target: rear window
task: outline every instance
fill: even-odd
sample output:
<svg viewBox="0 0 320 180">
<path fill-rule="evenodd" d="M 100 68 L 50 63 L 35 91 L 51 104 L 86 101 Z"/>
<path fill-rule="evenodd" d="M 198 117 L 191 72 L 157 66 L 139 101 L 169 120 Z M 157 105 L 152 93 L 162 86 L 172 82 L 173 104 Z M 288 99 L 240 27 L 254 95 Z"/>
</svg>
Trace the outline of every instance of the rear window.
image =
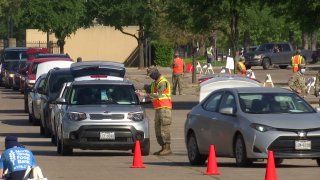
<svg viewBox="0 0 320 180">
<path fill-rule="evenodd" d="M 36 74 L 38 66 L 41 62 L 35 62 L 32 67 L 31 74 Z"/>
<path fill-rule="evenodd" d="M 109 76 L 124 77 L 125 73 L 125 69 L 113 69 L 109 67 L 89 67 L 79 70 L 73 70 L 72 73 L 75 76 L 73 77 L 78 77 L 92 75 L 105 75 Z"/>
<path fill-rule="evenodd" d="M 52 93 L 58 93 L 61 88 L 65 82 L 70 82 L 74 80 L 72 76 L 69 74 L 70 75 L 64 74 L 66 75 L 53 76 L 50 80 L 49 87 L 49 91 Z"/>
<path fill-rule="evenodd" d="M 27 58 L 26 51 L 6 51 L 4 54 L 4 59 L 5 61 L 10 60 L 16 60 L 25 59 Z"/>
<path fill-rule="evenodd" d="M 70 104 L 73 105 L 81 105 L 104 104 L 108 104 L 129 105 L 135 105 L 139 104 L 139 101 L 135 93 L 134 88 L 132 85 L 116 85 L 112 84 L 114 85 L 81 85 L 73 86 L 70 96 Z"/>
</svg>

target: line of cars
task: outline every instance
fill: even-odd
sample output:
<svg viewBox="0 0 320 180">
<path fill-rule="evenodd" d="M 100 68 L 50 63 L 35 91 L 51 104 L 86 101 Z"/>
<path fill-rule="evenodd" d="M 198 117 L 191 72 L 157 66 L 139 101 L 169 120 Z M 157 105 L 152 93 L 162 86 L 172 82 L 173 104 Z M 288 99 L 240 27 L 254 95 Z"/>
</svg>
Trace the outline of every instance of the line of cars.
<svg viewBox="0 0 320 180">
<path fill-rule="evenodd" d="M 57 147 L 57 152 L 63 155 L 72 155 L 75 148 L 83 149 L 133 150 L 135 141 L 138 140 L 141 142 L 142 155 L 148 155 L 150 151 L 149 128 L 149 122 L 145 111 L 139 98 L 136 94 L 134 84 L 124 79 L 125 72 L 125 68 L 123 64 L 113 62 L 92 61 L 72 63 L 70 67 L 62 68 L 52 68 L 47 71 L 42 69 L 47 68 L 50 62 L 46 62 L 39 64 L 36 75 L 37 79 L 27 98 L 28 102 L 29 121 L 36 125 L 40 125 L 40 134 L 51 138 L 51 140 Z"/>
</svg>

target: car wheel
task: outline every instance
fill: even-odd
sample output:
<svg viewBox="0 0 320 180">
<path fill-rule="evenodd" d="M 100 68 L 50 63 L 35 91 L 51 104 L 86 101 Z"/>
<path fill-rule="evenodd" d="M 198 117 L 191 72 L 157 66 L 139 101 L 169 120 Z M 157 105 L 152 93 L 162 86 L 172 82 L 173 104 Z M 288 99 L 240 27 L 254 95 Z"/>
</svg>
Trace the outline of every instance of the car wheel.
<svg viewBox="0 0 320 180">
<path fill-rule="evenodd" d="M 319 158 L 316 160 L 319 167 L 320 167 L 320 158 Z"/>
<path fill-rule="evenodd" d="M 35 118 L 34 113 L 34 108 L 32 108 L 32 114 L 33 120 L 32 118 L 32 123 L 35 127 L 35 125 L 39 125 L 40 123 L 40 121 L 39 120 Z"/>
<path fill-rule="evenodd" d="M 238 135 L 236 139 L 234 152 L 236 161 L 236 165 L 240 167 L 248 166 L 251 165 L 252 161 L 249 159 L 247 157 L 246 149 L 244 141 L 241 135 Z"/>
<path fill-rule="evenodd" d="M 55 135 L 52 134 L 51 137 L 51 143 L 55 145 L 56 145 L 56 139 Z"/>
<path fill-rule="evenodd" d="M 285 69 L 289 66 L 285 65 L 279 65 L 279 68 L 281 69 Z"/>
<path fill-rule="evenodd" d="M 187 143 L 187 149 L 189 161 L 191 165 L 204 165 L 207 158 L 205 155 L 200 154 L 198 147 L 196 138 L 194 134 L 192 132 L 192 134 L 188 136 Z"/>
<path fill-rule="evenodd" d="M 148 156 L 150 152 L 150 142 L 146 143 L 142 148 L 142 152 L 141 150 L 143 156 Z"/>
<path fill-rule="evenodd" d="M 270 60 L 266 58 L 267 59 L 263 59 L 262 64 L 264 70 L 265 68 L 265 70 L 270 68 L 271 62 L 270 64 Z"/>
<path fill-rule="evenodd" d="M 45 135 L 44 127 L 43 126 L 41 120 L 40 122 L 40 135 Z"/>
<path fill-rule="evenodd" d="M 57 153 L 60 154 L 61 154 L 61 141 L 59 137 L 59 135 L 56 136 L 57 148 Z"/>
<path fill-rule="evenodd" d="M 24 95 L 24 111 L 25 113 L 29 113 L 28 108 L 28 104 L 27 97 L 28 96 Z"/>
<path fill-rule="evenodd" d="M 32 114 L 29 113 L 28 116 L 29 123 L 32 123 L 33 122 L 33 118 Z"/>
<path fill-rule="evenodd" d="M 61 138 L 60 142 L 61 146 L 61 154 L 64 156 L 69 156 L 73 154 L 73 148 L 70 146 L 65 144 L 63 139 L 63 135 L 61 133 Z"/>
<path fill-rule="evenodd" d="M 276 158 L 275 158 L 274 162 L 275 160 L 275 165 L 281 165 L 283 163 L 284 159 Z"/>
</svg>

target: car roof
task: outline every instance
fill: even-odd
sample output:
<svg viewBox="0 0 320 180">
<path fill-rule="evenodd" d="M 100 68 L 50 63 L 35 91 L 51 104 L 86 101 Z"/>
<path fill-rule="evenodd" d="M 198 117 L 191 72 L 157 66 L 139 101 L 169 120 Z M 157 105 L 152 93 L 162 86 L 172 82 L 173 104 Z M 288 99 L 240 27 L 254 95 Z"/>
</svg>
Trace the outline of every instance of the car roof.
<svg viewBox="0 0 320 180">
<path fill-rule="evenodd" d="M 104 84 L 121 85 L 133 85 L 133 83 L 127 80 L 120 81 L 114 80 L 85 80 L 81 81 L 75 81 L 71 84 L 76 85 L 99 85 Z"/>
<path fill-rule="evenodd" d="M 115 68 L 119 68 L 123 69 L 124 68 L 124 64 L 122 63 L 115 62 L 111 61 L 81 61 L 83 62 L 78 62 L 71 65 L 71 69 L 81 69 L 87 66 L 87 67 L 96 66 L 113 66 Z"/>
<path fill-rule="evenodd" d="M 201 77 L 201 78 L 212 77 L 212 78 L 205 81 L 200 84 L 202 86 L 213 82 L 229 80 L 235 80 L 246 81 L 253 82 L 258 84 L 259 82 L 256 80 L 250 78 L 246 76 L 234 74 L 226 74 L 222 73 L 220 74 L 214 74 Z"/>
<path fill-rule="evenodd" d="M 240 87 L 236 88 L 224 88 L 227 89 L 237 91 L 239 93 L 293 93 L 293 92 L 287 89 L 283 88 L 266 87 Z"/>
<path fill-rule="evenodd" d="M 67 58 L 59 57 L 61 58 L 57 57 L 49 57 L 45 58 L 37 58 L 32 60 L 28 60 L 31 61 L 38 62 L 53 61 L 61 60 L 62 61 L 72 61 L 72 59 L 71 58 Z"/>
<path fill-rule="evenodd" d="M 28 48 L 24 47 L 13 47 L 9 48 L 5 48 L 4 51 L 27 51 Z"/>
<path fill-rule="evenodd" d="M 50 70 L 51 74 L 53 73 L 56 74 L 61 73 L 66 74 L 70 74 L 71 76 L 71 73 L 70 68 L 54 68 Z"/>
</svg>

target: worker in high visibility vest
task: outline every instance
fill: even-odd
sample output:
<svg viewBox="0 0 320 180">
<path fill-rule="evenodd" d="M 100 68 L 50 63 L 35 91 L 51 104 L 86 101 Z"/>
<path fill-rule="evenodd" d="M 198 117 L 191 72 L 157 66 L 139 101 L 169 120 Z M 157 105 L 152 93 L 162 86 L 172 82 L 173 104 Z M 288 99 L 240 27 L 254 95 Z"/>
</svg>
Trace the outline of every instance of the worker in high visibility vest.
<svg viewBox="0 0 320 180">
<path fill-rule="evenodd" d="M 147 70 L 148 76 L 154 80 L 149 87 L 150 89 L 146 91 L 148 92 L 136 91 L 139 96 L 151 98 L 152 103 L 155 110 L 155 130 L 157 142 L 161 147 L 161 149 L 153 154 L 163 156 L 172 154 L 170 146 L 171 142 L 170 127 L 172 119 L 172 112 L 171 114 L 172 109 L 171 90 L 170 83 L 165 77 L 161 75 L 157 68 L 151 68 Z"/>
<path fill-rule="evenodd" d="M 298 48 L 294 56 L 293 55 L 291 59 L 292 63 L 292 68 L 294 73 L 298 72 L 299 70 L 299 65 L 305 66 L 305 62 L 303 56 L 301 56 L 301 50 L 299 49 Z"/>
<path fill-rule="evenodd" d="M 237 64 L 237 70 L 238 74 L 246 76 L 246 67 L 244 63 L 244 58 L 242 57 L 241 56 Z"/>
<path fill-rule="evenodd" d="M 173 72 L 172 76 L 173 90 L 172 94 L 175 95 L 176 95 L 176 92 L 178 86 L 180 96 L 181 95 L 183 95 L 182 82 L 182 78 L 184 73 L 186 69 L 186 67 L 185 63 L 183 59 L 179 57 L 179 52 L 176 52 L 174 56 L 175 56 L 172 65 Z"/>
</svg>

